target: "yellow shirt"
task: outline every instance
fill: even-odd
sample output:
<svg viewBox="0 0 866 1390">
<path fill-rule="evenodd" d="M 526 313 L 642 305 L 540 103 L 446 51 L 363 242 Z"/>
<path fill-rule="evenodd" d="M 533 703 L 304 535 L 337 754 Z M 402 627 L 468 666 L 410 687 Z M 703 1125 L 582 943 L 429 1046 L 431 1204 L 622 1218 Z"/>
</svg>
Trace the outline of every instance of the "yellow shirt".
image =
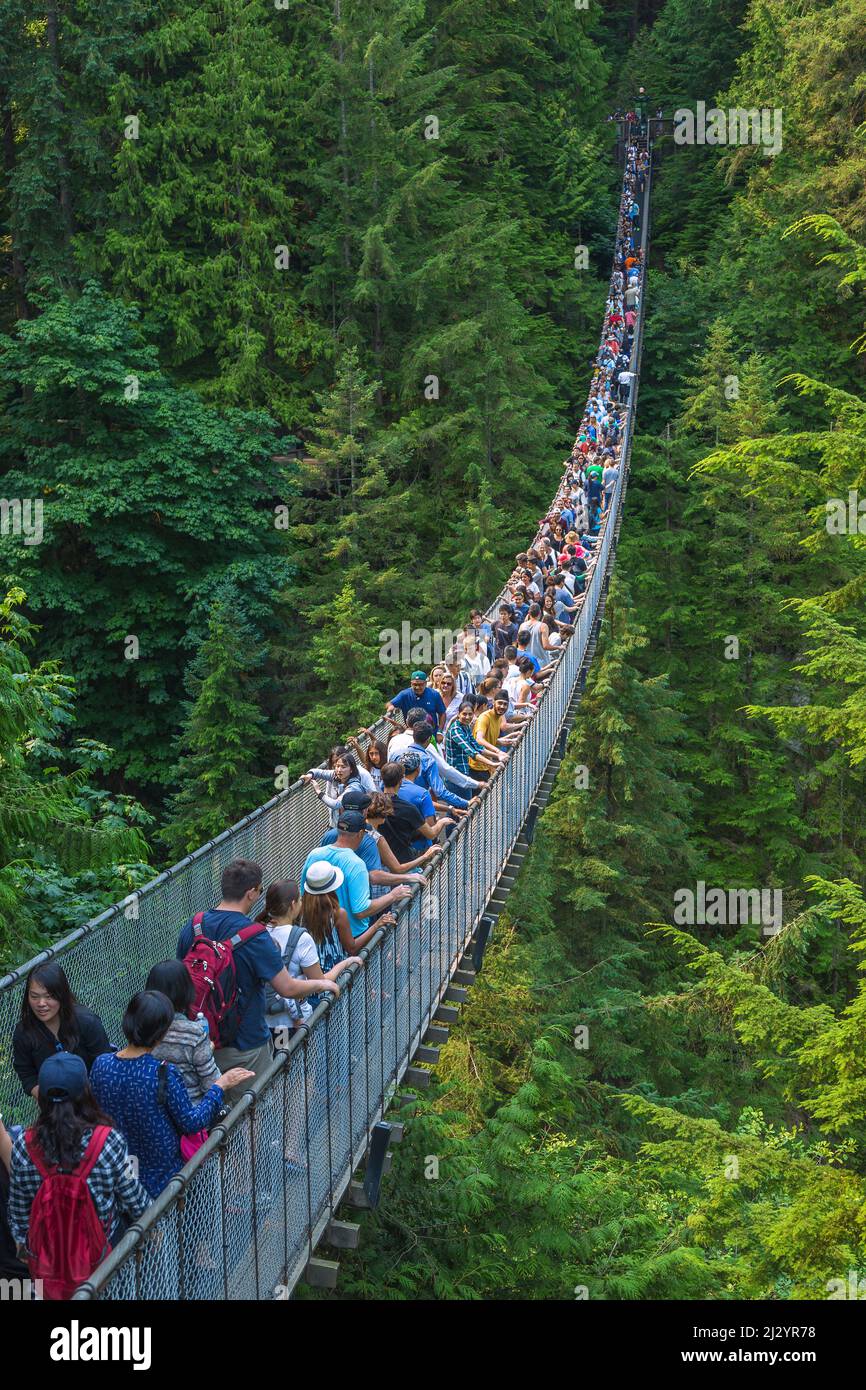
<svg viewBox="0 0 866 1390">
<path fill-rule="evenodd" d="M 496 715 L 491 708 L 480 713 L 473 726 L 473 732 L 476 738 L 483 739 L 496 747 L 500 734 L 502 722 L 502 717 Z M 469 767 L 475 771 L 481 771 L 490 770 L 476 758 L 469 757 Z"/>
</svg>

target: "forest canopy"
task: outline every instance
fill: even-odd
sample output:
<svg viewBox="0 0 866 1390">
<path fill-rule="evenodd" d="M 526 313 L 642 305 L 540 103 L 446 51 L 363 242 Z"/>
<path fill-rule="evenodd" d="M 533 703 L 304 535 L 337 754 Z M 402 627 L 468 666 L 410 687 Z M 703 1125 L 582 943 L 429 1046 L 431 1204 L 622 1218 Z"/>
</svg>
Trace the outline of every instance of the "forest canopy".
<svg viewBox="0 0 866 1390">
<path fill-rule="evenodd" d="M 863 1059 L 866 926 L 866 531 L 857 500 L 866 496 L 866 172 L 863 14 L 854 0 L 615 0 L 581 9 L 568 0 L 303 0 L 286 8 L 242 0 L 56 0 L 38 7 L 7 0 L 0 11 L 0 492 L 39 505 L 41 539 L 4 525 L 0 550 L 0 964 L 19 964 L 272 796 L 280 768 L 294 777 L 377 713 L 409 675 L 375 659 L 382 628 L 458 626 L 493 598 L 553 494 L 581 412 L 605 303 L 620 184 L 610 113 L 643 101 L 645 113 L 696 105 L 779 110 L 784 134 L 779 152 L 657 141 L 638 425 L 617 562 L 598 649 L 556 786 L 471 998 L 393 1163 L 387 1204 L 364 1217 L 364 1241 L 340 1274 L 342 1297 L 501 1299 L 734 1299 L 819 1299 L 866 1264 L 866 1077 Z M 676 921 L 677 894 L 698 887 L 780 895 L 779 930 L 750 921 Z"/>
</svg>

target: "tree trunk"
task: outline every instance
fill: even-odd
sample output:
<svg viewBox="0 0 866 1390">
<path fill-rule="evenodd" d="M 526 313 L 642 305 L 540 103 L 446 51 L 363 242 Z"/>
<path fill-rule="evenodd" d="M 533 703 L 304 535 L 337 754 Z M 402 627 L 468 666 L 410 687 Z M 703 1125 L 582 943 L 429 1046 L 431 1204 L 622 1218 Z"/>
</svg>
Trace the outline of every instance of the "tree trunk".
<svg viewBox="0 0 866 1390">
<path fill-rule="evenodd" d="M 73 232 L 73 215 L 70 177 L 68 164 L 62 143 L 57 154 L 59 177 L 58 197 L 65 247 L 69 246 Z M 62 90 L 61 69 L 59 55 L 57 8 L 55 3 L 49 3 L 46 10 L 47 35 L 57 96 L 56 105 L 62 127 L 64 112 L 61 98 Z"/>
<path fill-rule="evenodd" d="M 338 28 L 337 51 L 340 68 L 340 95 L 339 99 L 340 119 L 340 150 L 342 162 L 342 179 L 345 196 L 344 205 L 344 213 L 348 212 L 349 202 L 348 198 L 349 182 L 347 139 L 347 120 L 345 96 L 343 81 L 344 76 L 345 52 L 341 33 L 339 31 L 342 21 L 342 13 L 341 0 L 335 0 L 335 18 Z M 343 234 L 343 258 L 346 269 L 350 268 L 351 261 L 348 233 Z"/>
<path fill-rule="evenodd" d="M 11 275 L 14 297 L 16 319 L 25 320 L 31 318 L 31 311 L 26 292 L 26 269 L 20 248 L 20 242 L 17 231 L 13 200 L 10 192 L 9 220 L 11 251 Z M 15 138 L 11 105 L 7 92 L 1 92 L 0 97 L 0 112 L 2 112 L 3 142 L 3 157 L 8 189 L 16 166 Z"/>
</svg>

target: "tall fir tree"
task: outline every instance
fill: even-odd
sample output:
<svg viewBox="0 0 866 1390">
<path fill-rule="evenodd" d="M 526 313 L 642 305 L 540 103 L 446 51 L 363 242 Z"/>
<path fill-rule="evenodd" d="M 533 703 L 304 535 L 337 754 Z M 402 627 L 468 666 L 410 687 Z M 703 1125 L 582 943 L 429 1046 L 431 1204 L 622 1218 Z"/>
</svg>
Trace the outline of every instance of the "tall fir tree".
<svg viewBox="0 0 866 1390">
<path fill-rule="evenodd" d="M 169 362 L 183 368 L 184 377 L 219 404 L 264 406 L 283 424 L 303 424 L 307 397 L 301 382 L 327 348 L 325 333 L 300 304 L 304 274 L 303 185 L 286 165 L 287 152 L 306 152 L 310 143 L 302 123 L 303 65 L 292 63 L 285 44 L 289 35 L 303 49 L 302 33 L 285 13 L 252 0 L 218 0 L 217 4 L 191 3 L 179 13 L 159 7 L 147 36 L 146 81 L 123 92 L 138 114 L 137 138 L 123 141 L 115 163 L 112 214 L 99 267 L 120 291 L 154 306 L 162 329 L 161 342 Z"/>
<path fill-rule="evenodd" d="M 357 731 L 381 711 L 388 669 L 379 662 L 380 642 L 368 607 L 358 600 L 352 587 L 347 583 L 328 606 L 311 610 L 308 616 L 312 634 L 309 640 L 314 689 L 306 691 L 310 707 L 294 721 L 292 733 L 286 743 L 286 754 L 294 771 L 302 771 L 320 759 L 330 747 Z"/>
<path fill-rule="evenodd" d="M 178 742 L 179 759 L 170 779 L 178 788 L 170 803 L 169 814 L 161 837 L 176 858 L 191 851 L 267 800 L 274 784 L 265 777 L 262 764 L 266 746 L 261 698 L 263 653 L 249 629 L 239 621 L 224 599 L 216 603 L 210 613 L 206 638 L 191 666 L 187 684 L 192 698 Z"/>
</svg>

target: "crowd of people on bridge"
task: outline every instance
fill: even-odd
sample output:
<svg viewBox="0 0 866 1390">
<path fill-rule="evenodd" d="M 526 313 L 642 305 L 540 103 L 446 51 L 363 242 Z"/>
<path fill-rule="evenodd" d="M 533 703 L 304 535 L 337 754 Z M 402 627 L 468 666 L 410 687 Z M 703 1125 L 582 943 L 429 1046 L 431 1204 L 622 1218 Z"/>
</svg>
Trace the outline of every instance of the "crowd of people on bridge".
<svg viewBox="0 0 866 1390">
<path fill-rule="evenodd" d="M 0 1126 L 0 1276 L 39 1279 L 45 1297 L 68 1297 L 204 1142 L 220 1115 L 239 1099 L 326 996 L 340 994 L 340 977 L 380 929 L 387 928 L 450 836 L 491 788 L 521 739 L 531 736 L 533 718 L 580 615 L 618 480 L 625 418 L 634 382 L 634 347 L 642 284 L 641 207 L 647 168 L 646 151 L 633 145 L 628 151 L 612 278 L 588 401 L 556 495 L 530 547 L 520 553 L 501 600 L 489 615 L 473 608 L 460 638 L 432 670 L 415 669 L 387 703 L 383 720 L 331 749 L 326 765 L 312 768 L 303 778 L 327 811 L 328 827 L 306 857 L 298 879 L 268 878 L 253 860 L 235 859 L 222 872 L 220 902 L 203 906 L 181 928 L 174 958 L 155 963 L 128 1004 L 117 1039 L 73 992 L 60 962 L 51 959 L 30 970 L 11 1047 L 14 1071 L 39 1112 L 30 1128 Z"/>
<path fill-rule="evenodd" d="M 623 122 L 631 124 L 637 124 L 640 120 L 642 115 L 646 114 L 646 109 L 642 106 L 639 111 L 634 108 L 630 108 L 624 111 L 618 106 L 607 118 L 607 122 Z M 659 120 L 664 120 L 664 114 L 662 106 L 656 106 L 654 119 Z"/>
</svg>

